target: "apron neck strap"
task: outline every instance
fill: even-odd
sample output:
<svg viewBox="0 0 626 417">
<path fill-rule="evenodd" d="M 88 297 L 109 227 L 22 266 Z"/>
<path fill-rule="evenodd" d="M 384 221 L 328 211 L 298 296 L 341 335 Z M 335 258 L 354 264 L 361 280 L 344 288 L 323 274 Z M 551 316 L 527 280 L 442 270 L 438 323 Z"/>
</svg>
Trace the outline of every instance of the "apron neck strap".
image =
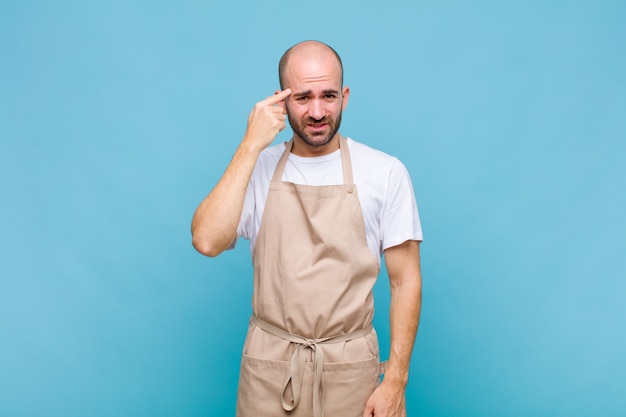
<svg viewBox="0 0 626 417">
<path fill-rule="evenodd" d="M 350 185 L 354 183 L 350 154 L 346 139 L 341 135 L 339 135 L 340 152 L 342 164 L 344 185 Z M 272 181 L 281 181 L 282 176 L 290 153 L 293 145 L 293 138 L 288 142 L 286 143 L 284 152 L 279 160 L 274 172 L 272 179 Z"/>
</svg>

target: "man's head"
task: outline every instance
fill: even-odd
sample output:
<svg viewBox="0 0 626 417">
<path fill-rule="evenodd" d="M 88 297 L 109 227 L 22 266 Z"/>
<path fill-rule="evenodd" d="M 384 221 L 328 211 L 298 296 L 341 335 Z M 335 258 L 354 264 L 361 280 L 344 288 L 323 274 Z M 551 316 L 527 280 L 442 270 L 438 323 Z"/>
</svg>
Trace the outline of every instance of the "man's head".
<svg viewBox="0 0 626 417">
<path fill-rule="evenodd" d="M 305 41 L 290 48 L 281 58 L 279 66 L 279 76 L 281 89 L 291 88 L 292 93 L 286 100 L 286 105 L 289 121 L 294 133 L 307 144 L 316 147 L 328 144 L 335 136 L 340 126 L 342 112 L 347 105 L 349 94 L 349 88 L 343 86 L 343 67 L 339 55 L 328 45 L 315 41 Z"/>
<path fill-rule="evenodd" d="M 306 49 L 308 45 L 308 47 L 317 47 L 321 50 L 326 50 L 326 52 L 331 52 L 334 56 L 339 66 L 340 71 L 341 75 L 341 84 L 343 87 L 343 64 L 340 56 L 333 48 L 328 45 L 318 41 L 304 41 L 293 46 L 286 51 L 281 58 L 279 62 L 279 82 L 282 91 L 287 87 L 285 83 L 285 73 L 288 62 L 292 54 L 292 52 L 296 52 L 300 49 Z"/>
</svg>

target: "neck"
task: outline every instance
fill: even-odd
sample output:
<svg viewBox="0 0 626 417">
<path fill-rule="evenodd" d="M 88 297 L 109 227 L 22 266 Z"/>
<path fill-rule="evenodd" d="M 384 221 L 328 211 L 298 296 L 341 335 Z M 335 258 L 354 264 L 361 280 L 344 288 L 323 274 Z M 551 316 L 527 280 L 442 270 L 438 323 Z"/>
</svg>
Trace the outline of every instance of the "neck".
<svg viewBox="0 0 626 417">
<path fill-rule="evenodd" d="M 326 155 L 331 153 L 339 149 L 339 133 L 337 132 L 329 142 L 323 145 L 319 146 L 314 146 L 307 143 L 303 140 L 298 135 L 294 134 L 293 137 L 293 144 L 291 152 L 298 156 L 307 157 L 314 157 Z"/>
</svg>

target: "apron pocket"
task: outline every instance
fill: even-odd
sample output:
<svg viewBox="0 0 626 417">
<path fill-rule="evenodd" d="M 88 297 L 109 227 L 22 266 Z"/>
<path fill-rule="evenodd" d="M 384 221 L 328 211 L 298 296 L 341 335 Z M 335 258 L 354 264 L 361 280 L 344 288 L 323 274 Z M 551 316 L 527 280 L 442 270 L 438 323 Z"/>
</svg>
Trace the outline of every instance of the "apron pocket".
<svg viewBox="0 0 626 417">
<path fill-rule="evenodd" d="M 293 417 L 310 415 L 312 404 L 312 387 L 311 370 L 307 366 L 302 388 L 302 396 L 299 406 L 291 412 L 285 411 L 282 406 L 281 398 L 282 384 L 289 362 L 285 361 L 262 359 L 243 354 L 242 356 L 238 392 L 236 417 L 273 417 L 286 416 Z"/>
<path fill-rule="evenodd" d="M 379 357 L 354 362 L 332 363 L 326 363 L 324 366 L 325 398 L 324 407 L 326 416 L 356 417 L 362 417 L 363 412 L 367 401 L 380 382 L 379 361 Z"/>
</svg>

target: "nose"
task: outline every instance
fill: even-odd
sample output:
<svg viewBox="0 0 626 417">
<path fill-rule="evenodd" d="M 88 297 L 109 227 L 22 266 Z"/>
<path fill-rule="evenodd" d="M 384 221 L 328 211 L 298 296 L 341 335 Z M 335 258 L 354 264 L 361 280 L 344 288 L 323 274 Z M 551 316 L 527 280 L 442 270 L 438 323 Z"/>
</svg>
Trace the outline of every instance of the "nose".
<svg viewBox="0 0 626 417">
<path fill-rule="evenodd" d="M 314 119 L 316 120 L 320 120 L 321 119 L 325 116 L 325 112 L 323 104 L 320 100 L 312 100 L 310 104 L 309 111 L 309 116 Z"/>
</svg>

